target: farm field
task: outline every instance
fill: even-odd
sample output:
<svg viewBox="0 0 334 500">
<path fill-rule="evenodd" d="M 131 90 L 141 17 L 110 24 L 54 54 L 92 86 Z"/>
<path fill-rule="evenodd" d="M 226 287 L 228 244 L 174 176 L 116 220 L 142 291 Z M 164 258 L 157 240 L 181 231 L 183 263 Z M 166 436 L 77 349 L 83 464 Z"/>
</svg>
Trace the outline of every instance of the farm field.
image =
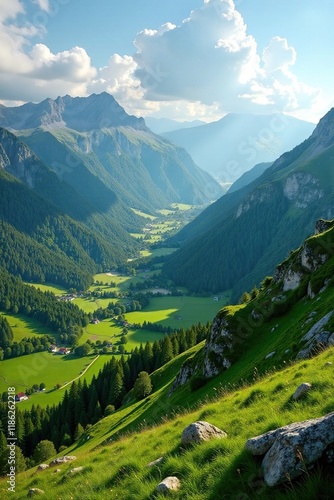
<svg viewBox="0 0 334 500">
<path fill-rule="evenodd" d="M 34 384 L 46 383 L 46 391 L 53 389 L 56 384 L 63 384 L 80 375 L 80 372 L 91 362 L 88 358 L 79 358 L 72 355 L 58 355 L 44 351 L 42 352 L 5 360 L 1 361 L 0 393 L 7 390 L 8 386 L 15 386 L 18 392 L 30 387 Z"/>
<path fill-rule="evenodd" d="M 26 317 L 19 314 L 4 313 L 0 313 L 0 314 L 6 318 L 10 325 L 13 331 L 14 336 L 14 340 L 19 342 L 21 340 L 25 337 L 30 337 L 43 335 L 48 334 L 56 336 L 48 327 L 44 326 L 35 319 Z"/>
<path fill-rule="evenodd" d="M 187 328 L 199 322 L 204 323 L 211 320 L 222 307 L 228 303 L 229 295 L 226 293 L 220 300 L 216 301 L 211 297 L 171 296 L 150 298 L 150 305 L 143 310 L 127 313 L 126 318 L 129 323 L 142 323 L 145 321 L 162 324 L 163 326 L 175 328 Z"/>
<path fill-rule="evenodd" d="M 80 340 L 80 343 L 87 342 L 87 340 L 94 342 L 98 340 L 102 342 L 107 341 L 117 345 L 119 345 L 119 341 L 122 333 L 123 327 L 117 325 L 113 320 L 107 319 L 97 324 L 88 324 L 83 335 Z M 144 344 L 148 341 L 153 343 L 155 340 L 159 340 L 164 337 L 163 333 L 148 330 L 139 328 L 137 329 L 130 329 L 127 334 L 128 341 L 125 347 L 127 353 L 139 346 L 141 343 Z M 130 313 L 129 313 L 124 316 L 128 317 Z"/>
<path fill-rule="evenodd" d="M 59 403 L 63 397 L 66 390 L 69 390 L 70 384 L 63 388 L 54 390 L 54 385 L 61 382 L 57 374 L 57 365 L 52 366 L 54 360 L 50 361 L 45 357 L 46 362 L 51 366 L 52 376 L 49 377 L 50 382 L 50 386 L 42 379 L 43 373 L 34 375 L 29 378 L 29 387 L 33 384 L 42 382 L 46 383 L 46 391 L 34 394 L 27 400 L 19 403 L 20 409 L 29 409 L 33 405 L 39 405 L 43 407 Z M 87 371 L 80 377 L 83 382 L 84 378 L 89 384 L 93 376 L 98 374 L 99 371 L 110 358 L 111 356 L 107 354 L 101 355 L 92 363 L 96 356 L 92 355 L 82 358 L 76 358 L 72 357 L 72 362 L 70 360 L 71 355 L 67 355 L 68 361 L 68 365 L 66 365 L 66 378 L 63 382 L 69 382 L 76 377 L 91 364 Z M 24 387 L 16 384 L 17 392 L 24 391 Z M 2 393 L 4 390 L 3 380 L 1 380 L 0 389 Z M 45 360 L 35 358 L 34 364 Z M 24 358 L 32 360 L 32 356 L 39 356 L 35 354 Z M 63 365 L 58 365 L 58 369 L 63 369 Z M 65 360 L 66 356 L 60 356 L 58 357 Z M 5 389 L 6 391 L 8 386 L 6 382 Z M 78 362 L 73 363 L 74 359 Z M 27 367 L 31 366 L 28 362 Z M 44 355 L 49 354 L 50 353 L 44 353 Z M 17 359 L 22 360 L 22 357 Z"/>
</svg>

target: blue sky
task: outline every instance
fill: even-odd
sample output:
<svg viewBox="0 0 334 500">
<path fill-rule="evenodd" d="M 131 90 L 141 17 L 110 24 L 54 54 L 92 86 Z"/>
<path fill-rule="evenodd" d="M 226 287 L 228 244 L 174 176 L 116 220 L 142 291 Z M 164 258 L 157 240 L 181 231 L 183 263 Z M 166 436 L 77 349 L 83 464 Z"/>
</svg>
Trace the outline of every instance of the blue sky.
<svg viewBox="0 0 334 500">
<path fill-rule="evenodd" d="M 334 7 L 332 0 L 302 0 L 170 0 L 166 1 L 150 0 L 1 0 L 0 11 L 0 102 L 11 105 L 68 94 L 83 96 L 104 91 L 110 92 L 129 113 L 191 120 L 197 118 L 208 120 L 216 119 L 229 112 L 273 112 L 282 111 L 316 123 L 332 106 L 333 61 L 334 33 L 332 26 Z"/>
</svg>

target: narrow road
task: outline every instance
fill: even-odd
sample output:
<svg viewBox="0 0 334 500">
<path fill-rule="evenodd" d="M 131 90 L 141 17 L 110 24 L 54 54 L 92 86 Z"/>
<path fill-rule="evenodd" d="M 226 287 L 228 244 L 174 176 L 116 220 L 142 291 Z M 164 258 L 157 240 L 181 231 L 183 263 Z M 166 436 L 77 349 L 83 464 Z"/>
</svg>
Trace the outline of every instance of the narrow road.
<svg viewBox="0 0 334 500">
<path fill-rule="evenodd" d="M 80 375 L 68 382 L 67 382 L 58 389 L 62 389 L 63 388 L 82 377 L 93 364 L 99 357 L 99 355 L 97 355 L 93 360 L 85 369 Z"/>
</svg>

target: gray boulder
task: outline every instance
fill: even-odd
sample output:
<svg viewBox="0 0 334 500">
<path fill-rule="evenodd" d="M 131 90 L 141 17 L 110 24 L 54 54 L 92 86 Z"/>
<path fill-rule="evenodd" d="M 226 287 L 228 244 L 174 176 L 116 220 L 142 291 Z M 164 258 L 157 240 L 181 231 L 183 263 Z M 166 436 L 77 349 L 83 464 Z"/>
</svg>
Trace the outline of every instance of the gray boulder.
<svg viewBox="0 0 334 500">
<path fill-rule="evenodd" d="M 156 488 L 156 492 L 161 493 L 167 493 L 171 491 L 177 491 L 180 489 L 181 485 L 180 481 L 177 477 L 173 476 L 168 476 L 170 477 L 166 477 L 163 481 L 158 484 Z"/>
<path fill-rule="evenodd" d="M 213 438 L 226 438 L 227 434 L 223 431 L 215 426 L 207 422 L 203 421 L 198 421 L 191 424 L 185 428 L 182 434 L 181 439 L 181 444 L 185 445 L 207 441 Z"/>
<path fill-rule="evenodd" d="M 311 388 L 312 387 L 310 383 L 303 383 L 299 385 L 292 397 L 294 401 L 299 399 L 307 393 Z"/>
<path fill-rule="evenodd" d="M 265 481 L 268 486 L 275 486 L 285 481 L 293 479 L 305 472 L 306 469 L 323 455 L 326 450 L 334 441 L 334 411 L 326 416 L 297 423 L 291 424 L 248 440 L 245 446 L 248 451 L 254 455 L 265 455 L 262 462 L 262 467 Z"/>
</svg>

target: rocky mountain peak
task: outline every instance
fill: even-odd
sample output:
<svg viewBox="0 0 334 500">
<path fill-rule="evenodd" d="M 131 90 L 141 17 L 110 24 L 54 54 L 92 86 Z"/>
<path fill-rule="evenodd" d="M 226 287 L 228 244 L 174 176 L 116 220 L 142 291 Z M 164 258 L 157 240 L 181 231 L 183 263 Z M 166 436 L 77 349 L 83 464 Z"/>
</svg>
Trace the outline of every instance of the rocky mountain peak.
<svg viewBox="0 0 334 500">
<path fill-rule="evenodd" d="M 49 98 L 37 104 L 29 103 L 13 108 L 1 107 L 0 112 L 0 122 L 3 127 L 15 130 L 21 130 L 41 127 L 49 129 L 64 127 L 83 132 L 92 130 L 122 126 L 129 127 L 139 130 L 147 130 L 144 119 L 128 115 L 125 111 L 110 94 L 104 92 L 100 94 L 93 94 L 87 97 L 72 97 L 68 95 L 62 97 L 60 96 L 54 100 Z"/>
</svg>

